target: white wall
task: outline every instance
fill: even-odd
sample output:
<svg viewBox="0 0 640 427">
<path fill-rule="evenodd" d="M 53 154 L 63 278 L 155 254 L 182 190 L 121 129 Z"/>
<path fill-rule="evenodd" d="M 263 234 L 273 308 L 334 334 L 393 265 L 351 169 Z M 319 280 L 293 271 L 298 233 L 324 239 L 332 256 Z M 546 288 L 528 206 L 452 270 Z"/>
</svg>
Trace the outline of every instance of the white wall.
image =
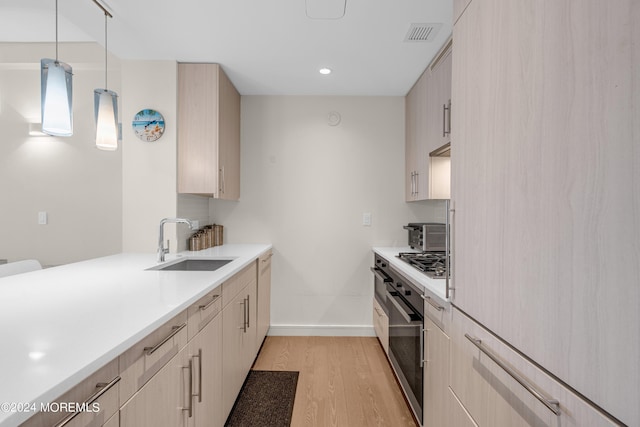
<svg viewBox="0 0 640 427">
<path fill-rule="evenodd" d="M 122 169 L 124 185 L 122 191 L 123 202 L 122 211 L 123 224 L 122 230 L 123 252 L 154 252 L 157 247 L 159 221 L 165 217 L 175 217 L 177 212 L 176 175 L 177 66 L 176 61 L 122 61 L 122 68 L 123 154 Z M 143 142 L 135 136 L 130 122 L 138 111 L 149 108 L 159 111 L 165 119 L 165 130 L 163 136 L 155 142 Z M 171 242 L 171 246 L 174 251 L 177 246 L 174 225 L 167 225 L 165 235 Z"/>
<path fill-rule="evenodd" d="M 242 149 L 241 200 L 237 202 L 210 200 L 210 219 L 224 225 L 226 243 L 272 242 L 274 246 L 272 286 L 272 334 L 372 334 L 372 278 L 369 268 L 372 262 L 371 246 L 405 245 L 407 236 L 401 225 L 414 220 L 434 218 L 442 203 L 404 203 L 404 97 L 312 97 L 244 96 L 242 100 Z M 343 119 L 337 127 L 327 125 L 327 113 L 338 111 Z M 363 212 L 372 213 L 372 227 L 362 227 Z"/>
<path fill-rule="evenodd" d="M 0 43 L 0 154 L 0 259 L 17 260 L 35 258 L 45 265 L 56 265 L 120 252 L 122 215 L 121 210 L 121 151 L 108 152 L 95 149 L 93 89 L 104 87 L 104 49 L 96 43 L 59 44 L 59 58 L 73 67 L 73 91 L 74 135 L 70 137 L 30 136 L 28 132 L 29 123 L 40 123 L 40 58 L 55 57 L 55 45 L 48 43 Z M 120 93 L 119 60 L 109 56 L 109 88 Z M 38 211 L 48 211 L 48 225 L 37 225 Z"/>
</svg>

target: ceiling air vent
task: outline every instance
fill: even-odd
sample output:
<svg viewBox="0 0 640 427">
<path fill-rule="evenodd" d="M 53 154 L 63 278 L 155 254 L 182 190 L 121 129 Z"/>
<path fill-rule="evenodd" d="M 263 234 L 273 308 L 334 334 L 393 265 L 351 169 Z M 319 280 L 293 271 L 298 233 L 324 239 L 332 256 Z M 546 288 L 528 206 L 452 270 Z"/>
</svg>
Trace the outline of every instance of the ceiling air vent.
<svg viewBox="0 0 640 427">
<path fill-rule="evenodd" d="M 433 40 L 439 31 L 442 26 L 442 23 L 412 23 L 409 28 L 405 37 L 404 42 L 429 42 Z"/>
</svg>

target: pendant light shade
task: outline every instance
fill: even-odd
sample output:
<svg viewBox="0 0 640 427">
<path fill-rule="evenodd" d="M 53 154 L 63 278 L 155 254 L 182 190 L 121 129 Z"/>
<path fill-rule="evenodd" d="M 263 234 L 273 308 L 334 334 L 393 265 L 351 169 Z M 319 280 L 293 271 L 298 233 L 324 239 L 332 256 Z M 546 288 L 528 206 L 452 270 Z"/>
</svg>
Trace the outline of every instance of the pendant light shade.
<svg viewBox="0 0 640 427">
<path fill-rule="evenodd" d="M 117 119 L 118 115 L 117 100 L 117 93 L 104 89 L 94 89 L 94 101 L 96 125 L 96 145 L 98 149 L 112 151 L 117 149 L 118 133 L 118 124 Z"/>
<path fill-rule="evenodd" d="M 41 60 L 41 109 L 42 131 L 47 134 L 57 136 L 71 136 L 73 132 L 72 87 L 72 68 L 67 64 L 50 59 L 45 58 Z"/>
<path fill-rule="evenodd" d="M 58 60 L 58 2 L 56 1 L 55 10 L 56 52 L 56 56 L 55 60 L 45 58 L 41 60 L 41 110 L 42 132 L 50 135 L 59 136 L 71 136 L 73 132 L 72 87 L 72 69 L 69 65 Z"/>
<path fill-rule="evenodd" d="M 107 46 L 107 19 L 112 16 L 95 0 L 94 1 L 103 11 L 105 15 L 105 89 L 94 89 L 94 102 L 96 125 L 96 146 L 98 149 L 112 151 L 117 149 L 118 133 L 118 121 L 117 94 L 113 91 L 107 90 L 107 74 L 108 66 L 107 59 L 108 55 Z"/>
</svg>

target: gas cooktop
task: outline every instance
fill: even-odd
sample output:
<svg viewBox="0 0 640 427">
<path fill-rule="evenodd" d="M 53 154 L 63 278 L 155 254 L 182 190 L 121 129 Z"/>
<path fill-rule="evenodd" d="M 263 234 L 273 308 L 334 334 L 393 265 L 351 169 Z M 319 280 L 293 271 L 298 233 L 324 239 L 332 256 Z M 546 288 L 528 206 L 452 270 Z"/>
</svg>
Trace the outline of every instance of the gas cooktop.
<svg viewBox="0 0 640 427">
<path fill-rule="evenodd" d="M 446 257 L 445 252 L 424 252 L 420 253 L 410 252 L 401 252 L 396 256 L 406 262 L 410 265 L 426 274 L 428 277 L 435 278 L 446 278 Z"/>
</svg>

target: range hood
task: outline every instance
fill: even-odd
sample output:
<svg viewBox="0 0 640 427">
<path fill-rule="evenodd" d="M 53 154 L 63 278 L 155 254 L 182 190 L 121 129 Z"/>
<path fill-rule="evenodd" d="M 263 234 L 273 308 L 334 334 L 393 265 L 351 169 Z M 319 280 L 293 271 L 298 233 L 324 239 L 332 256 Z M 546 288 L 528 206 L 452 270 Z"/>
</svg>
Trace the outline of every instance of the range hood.
<svg viewBox="0 0 640 427">
<path fill-rule="evenodd" d="M 429 153 L 430 158 L 431 157 L 450 157 L 451 147 L 451 143 L 449 142 L 438 148 Z"/>
</svg>

